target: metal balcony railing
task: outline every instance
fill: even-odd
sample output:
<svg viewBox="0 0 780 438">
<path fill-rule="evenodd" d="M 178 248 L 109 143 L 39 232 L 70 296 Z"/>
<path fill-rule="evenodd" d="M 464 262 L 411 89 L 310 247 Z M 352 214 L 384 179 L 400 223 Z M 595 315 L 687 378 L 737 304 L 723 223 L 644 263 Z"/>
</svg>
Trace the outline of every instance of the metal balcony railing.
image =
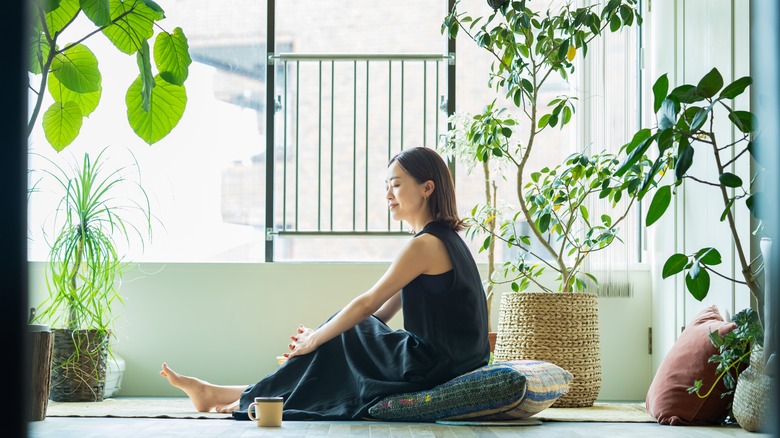
<svg viewBox="0 0 780 438">
<path fill-rule="evenodd" d="M 267 228 L 267 239 L 272 240 L 273 236 L 370 235 L 407 235 L 402 225 L 391 221 L 384 197 L 384 177 L 388 160 L 399 151 L 412 146 L 433 147 L 446 129 L 447 119 L 454 109 L 454 55 L 427 54 L 305 54 L 286 53 L 269 55 L 269 68 L 276 72 L 276 79 L 266 84 L 274 90 L 273 109 L 273 129 L 268 129 L 267 170 L 270 174 L 267 186 L 267 204 L 274 226 Z"/>
</svg>

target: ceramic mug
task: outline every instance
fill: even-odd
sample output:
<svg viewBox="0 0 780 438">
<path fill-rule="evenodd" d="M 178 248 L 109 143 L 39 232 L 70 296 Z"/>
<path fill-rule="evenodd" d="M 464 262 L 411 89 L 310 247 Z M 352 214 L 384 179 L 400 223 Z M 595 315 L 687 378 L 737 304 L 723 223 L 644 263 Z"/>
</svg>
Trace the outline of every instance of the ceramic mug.
<svg viewBox="0 0 780 438">
<path fill-rule="evenodd" d="M 257 421 L 257 427 L 280 427 L 282 423 L 283 401 L 283 397 L 255 397 L 254 402 L 249 405 L 247 409 L 247 414 L 252 421 Z M 253 414 L 256 410 L 256 416 Z"/>
</svg>

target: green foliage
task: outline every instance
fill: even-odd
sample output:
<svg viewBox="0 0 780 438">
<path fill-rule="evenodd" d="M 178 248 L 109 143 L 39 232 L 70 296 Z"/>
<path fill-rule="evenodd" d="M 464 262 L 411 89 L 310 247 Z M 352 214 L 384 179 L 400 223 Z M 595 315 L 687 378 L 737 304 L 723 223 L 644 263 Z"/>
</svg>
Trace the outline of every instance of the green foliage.
<svg viewBox="0 0 780 438">
<path fill-rule="evenodd" d="M 55 328 L 78 329 L 96 329 L 103 332 L 109 331 L 113 321 L 113 306 L 122 299 L 117 290 L 123 271 L 123 258 L 117 244 L 138 240 L 142 243 L 151 236 L 151 216 L 147 194 L 139 184 L 140 174 L 136 180 L 130 179 L 133 168 L 126 166 L 111 170 L 106 168 L 107 152 L 106 147 L 93 159 L 86 153 L 81 164 L 73 163 L 66 169 L 49 160 L 52 169 L 44 170 L 45 174 L 54 179 L 63 191 L 55 219 L 56 235 L 51 245 L 45 274 L 49 295 L 39 306 L 35 320 L 49 323 Z M 147 227 L 137 227 L 140 218 Z M 132 191 L 136 194 L 135 198 L 127 197 Z"/>
<path fill-rule="evenodd" d="M 695 381 L 692 387 L 688 388 L 688 393 L 695 393 L 701 398 L 705 398 L 710 395 L 719 381 L 723 380 L 726 391 L 721 394 L 721 398 L 733 394 L 739 374 L 749 363 L 750 356 L 754 349 L 763 345 L 763 338 L 764 332 L 761 326 L 758 313 L 751 308 L 747 308 L 735 314 L 732 320 L 737 325 L 735 329 L 722 337 L 717 331 L 711 332 L 709 336 L 712 343 L 719 351 L 708 359 L 710 363 L 717 363 L 716 373 L 717 377 L 707 392 L 703 396 L 701 392 L 703 383 L 700 379 Z"/>
<path fill-rule="evenodd" d="M 89 116 L 98 106 L 102 93 L 102 77 L 97 58 L 85 43 L 89 38 L 100 33 L 120 51 L 128 55 L 135 55 L 139 76 L 129 87 L 126 96 L 128 122 L 136 134 L 148 144 L 152 144 L 167 136 L 183 116 L 187 101 L 185 83 L 191 62 L 186 35 L 178 27 L 171 33 L 161 30 L 155 35 L 155 30 L 165 17 L 164 11 L 151 0 L 34 0 L 30 40 L 30 72 L 37 77 L 38 85 L 30 87 L 37 95 L 28 123 L 28 136 L 32 131 L 42 109 L 46 89 L 55 102 L 43 112 L 42 125 L 46 139 L 56 151 L 61 151 L 77 138 L 84 118 Z M 94 29 L 73 42 L 62 43 L 60 39 L 67 29 L 83 14 L 94 25 Z M 153 55 L 149 48 L 149 40 L 155 36 Z M 154 74 L 152 62 L 159 73 Z"/>
<path fill-rule="evenodd" d="M 488 17 L 473 17 L 459 10 L 458 1 L 443 21 L 441 31 L 453 40 L 461 33 L 495 57 L 490 69 L 488 86 L 503 94 L 525 117 L 520 119 L 510 116 L 505 108 L 498 108 L 494 101 L 481 113 L 460 121 L 469 148 L 461 148 L 453 153 L 476 165 L 480 163 L 506 167 L 515 178 L 514 183 L 519 206 L 504 210 L 497 208 L 495 202 L 476 205 L 469 220 L 478 226 L 470 231 L 472 237 L 485 236 L 481 249 L 491 251 L 496 240 L 510 247 L 519 247 L 523 255 L 505 264 L 503 281 L 490 277 L 489 282 L 508 282 L 516 292 L 534 284 L 543 290 L 551 290 L 538 280 L 545 268 L 551 268 L 559 274 L 559 290 L 569 292 L 586 288 L 588 274 L 580 275 L 581 264 L 587 255 L 610 244 L 624 215 L 590 218 L 585 199 L 589 197 L 607 198 L 616 204 L 624 196 L 632 203 L 645 174 L 640 166 L 622 179 L 614 175 L 617 160 L 605 154 L 590 156 L 577 153 L 556 169 L 532 173 L 533 182 L 524 182 L 528 162 L 533 153 L 537 135 L 547 129 L 562 128 L 572 121 L 576 97 L 562 95 L 546 103 L 539 102 L 539 97 L 551 75 L 557 75 L 565 80 L 574 72 L 577 53 L 586 56 L 589 42 L 606 32 L 616 32 L 623 27 L 642 23 L 634 0 L 612 0 L 598 12 L 595 5 L 576 8 L 567 2 L 557 11 L 547 10 L 540 12 L 528 6 L 529 0 L 490 3 L 494 10 Z M 532 236 L 522 234 L 515 225 L 520 219 L 531 225 Z M 536 254 L 528 251 L 533 238 L 541 243 L 546 253 Z"/>
<path fill-rule="evenodd" d="M 718 221 L 727 221 L 734 243 L 737 257 L 741 265 L 742 279 L 731 278 L 713 268 L 721 263 L 721 256 L 717 249 L 709 247 L 699 249 L 689 254 L 674 254 L 667 259 L 663 269 L 663 279 L 682 273 L 685 279 L 686 288 L 693 297 L 700 301 L 707 297 L 710 287 L 710 273 L 733 282 L 746 285 L 758 304 L 759 315 L 763 313 L 763 290 L 758 278 L 763 268 L 760 258 L 751 262 L 737 231 L 734 219 L 734 211 L 743 201 L 758 223 L 752 235 L 757 236 L 764 230 L 759 211 L 761 191 L 756 179 L 747 182 L 729 170 L 739 159 L 749 159 L 752 155 L 752 138 L 757 128 L 753 113 L 735 109 L 733 100 L 745 92 L 752 82 L 751 77 L 742 77 L 725 86 L 722 76 L 714 67 L 695 84 L 684 84 L 670 91 L 667 75 L 660 76 L 653 86 L 654 107 L 657 112 L 657 126 L 655 130 L 641 129 L 631 142 L 623 147 L 626 157 L 616 173 L 620 175 L 634 168 L 639 160 L 647 159 L 653 145 L 657 146 L 656 156 L 641 188 L 642 194 L 655 190 L 647 212 L 645 224 L 650 227 L 665 214 L 680 185 L 687 181 L 709 187 L 719 192 L 723 205 Z M 726 144 L 716 138 L 716 120 L 729 121 L 737 133 L 737 140 Z M 693 168 L 694 159 L 706 161 L 718 176 L 717 180 L 707 180 L 701 167 Z M 669 170 L 673 170 L 674 180 L 659 187 L 654 183 Z M 754 162 L 753 166 L 761 171 L 760 166 Z"/>
</svg>

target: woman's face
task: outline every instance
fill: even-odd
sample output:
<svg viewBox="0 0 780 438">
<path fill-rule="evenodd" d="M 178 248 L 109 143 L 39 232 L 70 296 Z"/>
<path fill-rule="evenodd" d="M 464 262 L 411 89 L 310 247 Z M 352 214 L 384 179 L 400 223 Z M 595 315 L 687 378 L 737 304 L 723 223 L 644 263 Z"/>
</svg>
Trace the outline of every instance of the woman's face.
<svg viewBox="0 0 780 438">
<path fill-rule="evenodd" d="M 425 197 L 430 194 L 426 189 L 426 183 L 420 184 L 411 176 L 395 161 L 388 168 L 388 172 L 386 182 L 386 197 L 391 214 L 394 220 L 405 220 L 408 222 L 413 222 L 425 212 L 426 204 Z"/>
</svg>

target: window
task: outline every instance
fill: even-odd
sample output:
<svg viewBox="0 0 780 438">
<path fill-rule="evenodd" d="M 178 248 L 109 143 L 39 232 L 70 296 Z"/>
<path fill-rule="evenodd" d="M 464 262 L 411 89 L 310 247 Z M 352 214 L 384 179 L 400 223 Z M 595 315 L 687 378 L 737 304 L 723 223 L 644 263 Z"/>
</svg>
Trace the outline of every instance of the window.
<svg viewBox="0 0 780 438">
<path fill-rule="evenodd" d="M 180 26 L 187 35 L 193 60 L 187 82 L 188 104 L 183 118 L 170 135 L 150 147 L 137 138 L 125 121 L 124 92 L 138 73 L 134 58 L 119 53 L 99 34 L 85 42 L 97 55 L 103 77 L 103 94 L 99 108 L 87 119 L 77 140 L 58 155 L 46 142 L 38 124 L 30 139 L 30 184 L 37 186 L 29 201 L 29 259 L 45 260 L 57 196 L 56 188 L 36 172 L 44 165 L 35 153 L 60 161 L 86 153 L 96 153 L 106 145 L 120 149 L 115 159 L 130 160 L 123 150 L 130 150 L 139 163 L 144 186 L 152 198 L 152 209 L 160 223 L 143 253 L 129 253 L 131 259 L 154 262 L 260 262 L 266 260 L 266 112 L 275 110 L 274 167 L 274 233 L 274 261 L 388 261 L 406 240 L 395 238 L 410 231 L 390 220 L 384 203 L 384 180 L 387 158 L 404 148 L 419 145 L 433 147 L 446 128 L 446 113 L 441 106 L 446 100 L 447 41 L 439 29 L 447 10 L 447 0 L 410 0 L 344 3 L 324 0 L 276 1 L 274 62 L 275 76 L 273 109 L 266 104 L 267 3 L 254 1 L 158 0 L 167 17 L 161 24 L 169 31 Z M 457 47 L 457 111 L 477 112 L 497 94 L 487 86 L 490 57 L 471 42 L 460 40 Z M 570 128 L 545 131 L 545 154 L 538 156 L 537 166 L 554 165 L 583 143 L 579 126 L 600 124 L 581 108 Z M 477 177 L 457 168 L 458 206 L 465 213 L 481 196 Z M 609 63 L 593 64 L 591 78 L 598 78 L 598 69 L 618 65 L 633 66 L 630 50 L 623 50 L 624 59 L 610 53 Z M 491 13 L 484 0 L 462 0 L 461 6 L 476 15 Z M 569 85 L 559 80 L 542 100 L 550 100 L 560 93 L 570 93 Z M 603 94 L 604 104 L 621 99 L 627 86 Z M 341 54 L 340 59 L 301 59 L 306 54 Z M 591 92 L 591 86 L 573 78 L 570 82 L 583 88 L 574 91 Z M 485 259 L 471 242 L 478 261 Z M 599 116 L 619 114 L 606 109 Z M 435 56 L 417 58 L 408 54 Z M 605 143 L 623 143 L 605 138 Z"/>
</svg>

